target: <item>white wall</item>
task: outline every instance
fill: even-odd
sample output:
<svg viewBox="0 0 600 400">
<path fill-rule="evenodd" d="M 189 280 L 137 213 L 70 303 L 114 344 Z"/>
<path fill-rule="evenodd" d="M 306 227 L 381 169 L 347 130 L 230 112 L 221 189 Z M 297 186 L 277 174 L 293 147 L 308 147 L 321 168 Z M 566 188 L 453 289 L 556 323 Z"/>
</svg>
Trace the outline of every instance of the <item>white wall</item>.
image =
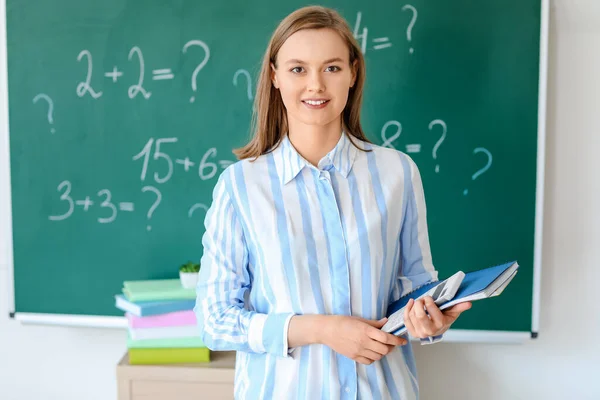
<svg viewBox="0 0 600 400">
<path fill-rule="evenodd" d="M 523 345 L 458 344 L 444 343 L 431 346 L 415 346 L 423 399 L 497 400 L 518 399 L 600 399 L 600 306 L 596 302 L 598 297 L 588 293 L 600 279 L 600 183 L 596 159 L 600 148 L 600 0 L 554 0 L 550 25 L 547 151 L 543 249 L 542 301 L 539 339 Z M 9 284 L 7 235 L 4 229 L 8 220 L 8 183 L 5 164 L 6 145 L 5 26 L 4 1 L 0 0 L 0 361 L 0 398 L 10 400 L 33 399 L 88 400 L 116 400 L 115 366 L 125 350 L 123 331 L 106 329 L 25 326 L 8 318 L 7 289 Z"/>
</svg>

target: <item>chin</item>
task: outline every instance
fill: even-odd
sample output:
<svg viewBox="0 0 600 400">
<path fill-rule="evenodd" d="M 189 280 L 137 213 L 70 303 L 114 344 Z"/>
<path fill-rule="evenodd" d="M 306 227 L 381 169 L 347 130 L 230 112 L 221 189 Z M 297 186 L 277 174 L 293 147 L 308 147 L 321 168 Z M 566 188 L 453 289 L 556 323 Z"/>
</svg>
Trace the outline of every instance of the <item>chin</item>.
<svg viewBox="0 0 600 400">
<path fill-rule="evenodd" d="M 323 127 L 325 127 L 329 125 L 334 121 L 332 120 L 323 121 L 321 120 L 304 120 L 306 121 L 302 121 L 305 125 Z"/>
<path fill-rule="evenodd" d="M 329 116 L 331 115 L 325 116 L 316 117 L 314 116 L 306 116 L 303 118 L 299 118 L 299 119 L 303 124 L 307 125 L 316 126 L 320 126 L 324 127 L 334 122 L 340 118 L 341 118 L 341 114 L 337 116 Z"/>
</svg>

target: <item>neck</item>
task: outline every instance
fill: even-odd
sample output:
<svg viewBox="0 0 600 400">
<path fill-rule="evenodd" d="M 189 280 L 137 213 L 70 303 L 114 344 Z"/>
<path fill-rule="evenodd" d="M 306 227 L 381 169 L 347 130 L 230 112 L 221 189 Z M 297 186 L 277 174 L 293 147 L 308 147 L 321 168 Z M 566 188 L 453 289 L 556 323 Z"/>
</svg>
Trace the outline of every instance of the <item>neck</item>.
<svg viewBox="0 0 600 400">
<path fill-rule="evenodd" d="M 319 161 L 337 145 L 342 133 L 341 119 L 324 126 L 307 125 L 297 121 L 289 121 L 289 130 L 288 135 L 291 143 L 299 154 L 313 165 L 317 166 Z"/>
</svg>

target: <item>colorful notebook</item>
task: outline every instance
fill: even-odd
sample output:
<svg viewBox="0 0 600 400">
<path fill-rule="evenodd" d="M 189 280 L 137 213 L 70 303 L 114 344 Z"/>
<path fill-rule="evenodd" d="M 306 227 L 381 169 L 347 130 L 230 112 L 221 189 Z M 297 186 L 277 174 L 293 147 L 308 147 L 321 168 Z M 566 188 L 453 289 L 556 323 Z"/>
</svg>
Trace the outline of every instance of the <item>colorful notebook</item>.
<svg viewBox="0 0 600 400">
<path fill-rule="evenodd" d="M 201 348 L 137 348 L 129 349 L 129 364 L 133 365 L 140 364 L 161 364 L 210 362 L 210 350 L 205 347 Z"/>
<path fill-rule="evenodd" d="M 181 311 L 151 316 L 139 317 L 127 312 L 126 317 L 131 328 L 147 328 L 160 327 L 177 326 L 196 325 L 196 316 L 194 311 L 189 310 L 187 311 Z"/>
<path fill-rule="evenodd" d="M 115 296 L 115 306 L 121 310 L 136 316 L 141 317 L 164 314 L 172 312 L 181 311 L 193 310 L 195 303 L 195 299 L 171 300 L 145 301 L 129 301 L 124 295 L 120 294 Z"/>
<path fill-rule="evenodd" d="M 197 348 L 206 347 L 200 337 L 169 338 L 165 339 L 146 339 L 138 340 L 132 339 L 128 333 L 127 342 L 127 348 L 131 349 L 132 348 Z"/>
<path fill-rule="evenodd" d="M 128 327 L 128 331 L 132 338 L 137 340 L 144 339 L 158 339 L 179 338 L 194 337 L 199 335 L 199 331 L 197 325 L 189 325 L 187 326 L 159 327 L 149 328 L 136 328 Z"/>
<path fill-rule="evenodd" d="M 183 288 L 179 279 L 165 279 L 161 280 L 124 281 L 123 293 L 129 301 L 145 301 L 168 300 L 195 299 L 196 295 L 195 289 L 189 289 Z"/>
</svg>

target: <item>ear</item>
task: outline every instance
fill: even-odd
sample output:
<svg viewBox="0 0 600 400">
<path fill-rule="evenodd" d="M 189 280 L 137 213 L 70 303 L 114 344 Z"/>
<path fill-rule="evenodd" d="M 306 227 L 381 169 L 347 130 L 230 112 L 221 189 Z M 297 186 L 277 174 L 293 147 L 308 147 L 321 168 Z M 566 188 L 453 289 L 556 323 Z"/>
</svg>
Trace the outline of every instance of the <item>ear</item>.
<svg viewBox="0 0 600 400">
<path fill-rule="evenodd" d="M 273 63 L 270 63 L 271 71 L 271 79 L 273 86 L 277 89 L 279 89 L 279 86 L 277 80 L 276 73 L 276 69 Z"/>
<path fill-rule="evenodd" d="M 355 59 L 352 64 L 352 69 L 351 67 L 352 73 L 352 77 L 351 81 L 350 88 L 354 87 L 356 81 L 357 75 L 358 61 L 359 60 Z"/>
</svg>

